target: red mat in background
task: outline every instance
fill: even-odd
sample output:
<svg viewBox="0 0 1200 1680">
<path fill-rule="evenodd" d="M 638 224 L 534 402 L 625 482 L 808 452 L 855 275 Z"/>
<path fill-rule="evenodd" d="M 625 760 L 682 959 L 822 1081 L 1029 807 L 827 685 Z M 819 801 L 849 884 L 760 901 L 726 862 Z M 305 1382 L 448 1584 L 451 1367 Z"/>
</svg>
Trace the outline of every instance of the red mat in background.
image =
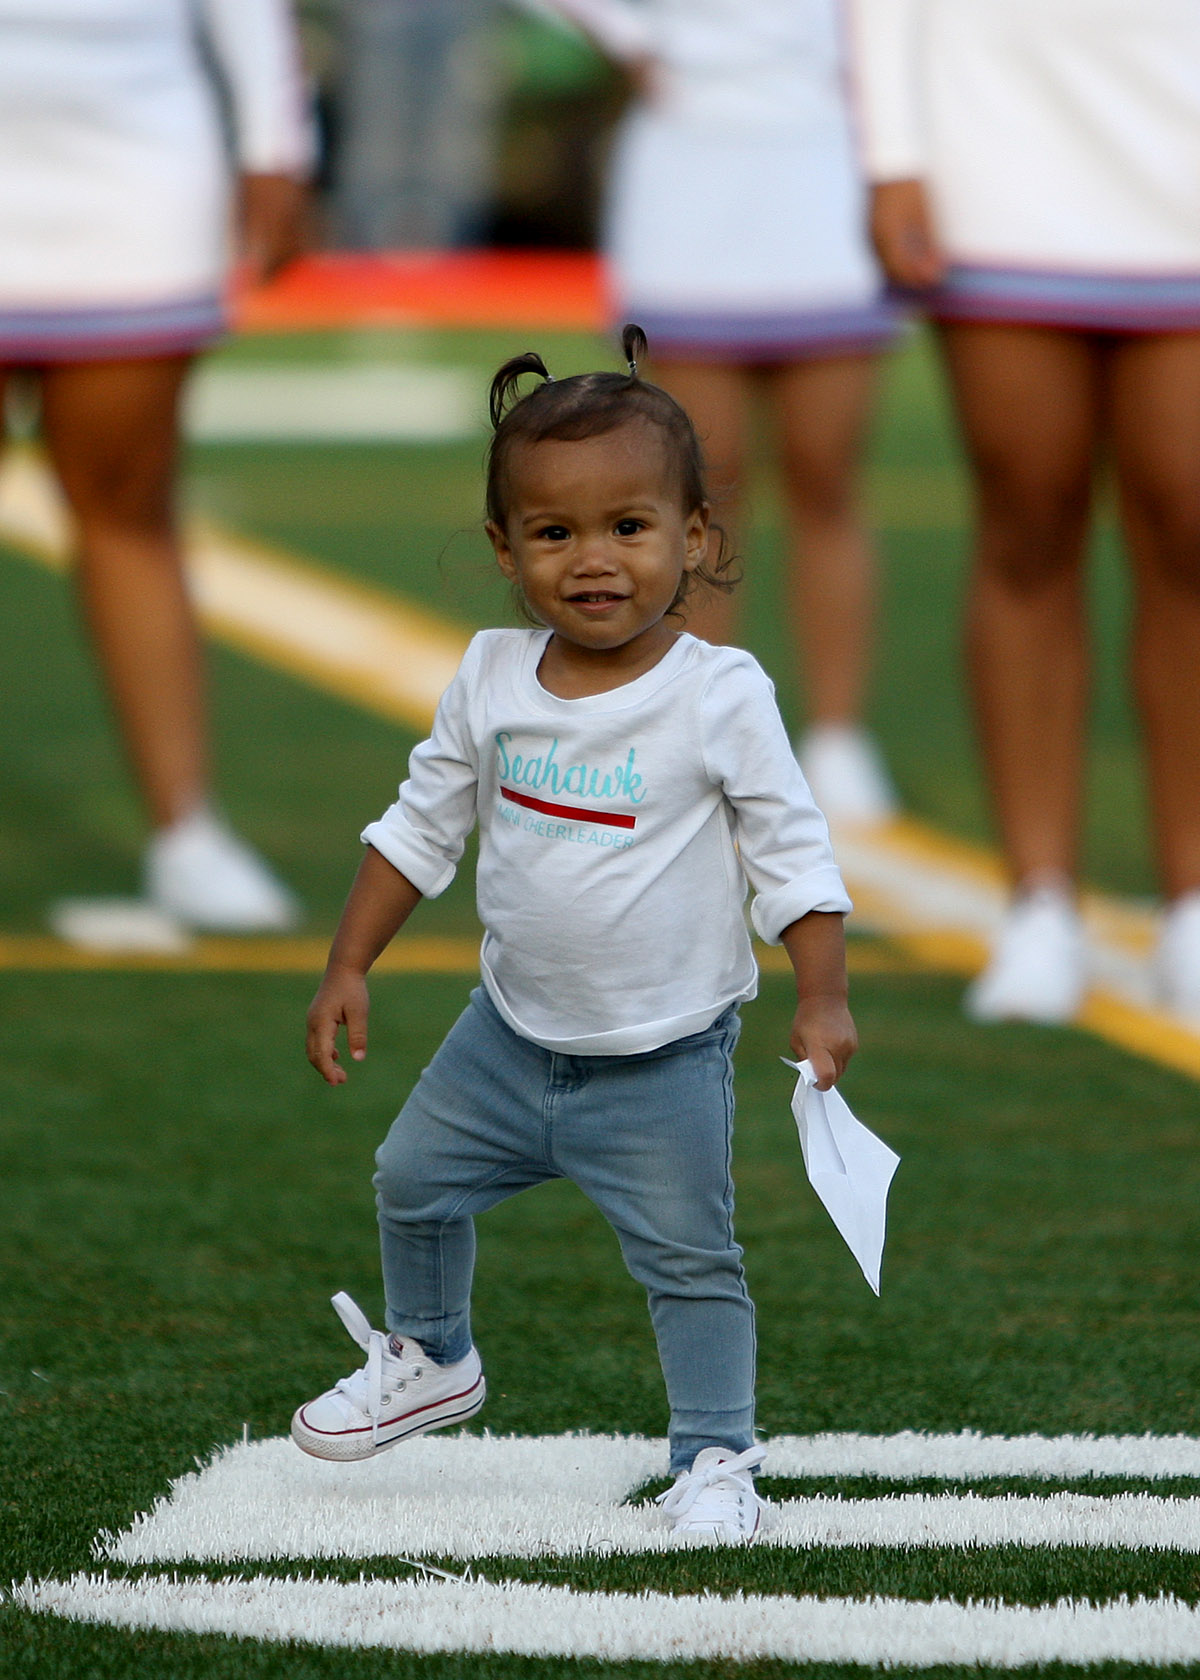
<svg viewBox="0 0 1200 1680">
<path fill-rule="evenodd" d="M 601 263 L 591 252 L 457 251 L 453 252 L 321 253 L 303 257 L 269 285 L 237 296 L 234 316 L 239 330 L 258 332 L 328 329 L 350 326 L 396 326 L 531 327 L 594 330 L 603 326 L 607 313 Z"/>
</svg>

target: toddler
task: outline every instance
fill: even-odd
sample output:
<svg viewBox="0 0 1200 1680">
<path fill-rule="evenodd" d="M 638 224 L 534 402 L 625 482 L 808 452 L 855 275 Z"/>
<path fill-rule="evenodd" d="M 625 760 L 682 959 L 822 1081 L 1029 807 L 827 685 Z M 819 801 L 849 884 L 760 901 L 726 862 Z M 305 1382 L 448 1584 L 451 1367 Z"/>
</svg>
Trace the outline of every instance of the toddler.
<svg viewBox="0 0 1200 1680">
<path fill-rule="evenodd" d="M 324 1459 L 363 1459 L 413 1434 L 459 1422 L 481 1409 L 486 1389 L 469 1322 L 475 1214 L 538 1182 L 563 1176 L 576 1183 L 612 1223 L 631 1274 L 646 1287 L 670 1408 L 670 1469 L 677 1479 L 661 1505 L 679 1537 L 743 1542 L 755 1534 L 761 1503 L 754 1491 L 754 1319 L 732 1226 L 732 1065 L 740 1002 L 755 995 L 757 973 L 741 907 L 750 881 L 757 932 L 787 948 L 798 982 L 791 1051 L 813 1063 L 823 1090 L 839 1078 L 857 1042 L 847 1003 L 842 917 L 850 908 L 821 817 L 796 766 L 768 679 L 747 652 L 703 643 L 671 625 L 690 586 L 723 582 L 722 540 L 710 524 L 698 440 L 683 409 L 637 372 L 645 335 L 632 326 L 622 335 L 630 371 L 553 380 L 532 352 L 504 364 L 492 384 L 486 527 L 499 564 L 537 628 L 485 630 L 473 639 L 394 805 L 362 835 L 367 847 L 308 1017 L 308 1058 L 331 1085 L 347 1078 L 335 1043 L 343 1027 L 351 1060 L 367 1053 L 367 971 L 420 901 L 446 888 L 476 823 L 482 982 L 401 1110 L 376 1158 L 387 1332 L 375 1331 L 346 1295 L 333 1303 L 368 1357 L 363 1368 L 296 1412 L 291 1433 L 302 1449 Z M 523 374 L 543 382 L 519 397 Z"/>
</svg>

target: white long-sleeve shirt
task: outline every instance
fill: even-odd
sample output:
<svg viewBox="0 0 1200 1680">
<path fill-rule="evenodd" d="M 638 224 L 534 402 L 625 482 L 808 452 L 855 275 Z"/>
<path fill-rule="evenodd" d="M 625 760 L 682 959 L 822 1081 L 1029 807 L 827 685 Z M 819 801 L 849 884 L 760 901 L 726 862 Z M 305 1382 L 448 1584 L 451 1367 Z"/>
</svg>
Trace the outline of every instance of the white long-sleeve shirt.
<svg viewBox="0 0 1200 1680">
<path fill-rule="evenodd" d="M 1200 0 L 849 0 L 861 144 L 867 173 L 876 180 L 923 176 L 931 187 L 939 231 L 952 260 L 973 264 L 1153 275 L 1194 272 L 1200 264 Z"/>
<path fill-rule="evenodd" d="M 768 678 L 749 654 L 681 635 L 658 665 L 628 685 L 584 699 L 561 699 L 542 689 L 536 674 L 548 632 L 494 629 L 476 635 L 441 702 L 430 738 L 415 749 L 396 803 L 362 835 L 427 897 L 449 885 L 471 828 L 478 824 L 477 901 L 485 931 L 481 952 L 482 980 L 512 1029 L 549 1050 L 586 1055 L 643 1052 L 705 1028 L 731 1003 L 754 996 L 757 974 L 742 908 L 749 880 L 754 926 L 768 942 L 809 911 L 847 912 L 850 907 L 822 818 L 795 763 Z"/>
</svg>

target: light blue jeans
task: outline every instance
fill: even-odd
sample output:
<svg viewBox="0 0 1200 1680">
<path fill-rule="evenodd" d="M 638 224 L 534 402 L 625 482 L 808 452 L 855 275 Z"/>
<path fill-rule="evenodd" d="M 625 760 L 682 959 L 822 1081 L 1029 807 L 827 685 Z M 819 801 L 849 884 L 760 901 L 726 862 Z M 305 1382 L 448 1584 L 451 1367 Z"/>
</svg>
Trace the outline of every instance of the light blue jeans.
<svg viewBox="0 0 1200 1680">
<path fill-rule="evenodd" d="M 754 1315 L 732 1229 L 732 1053 L 741 1026 L 734 1006 L 704 1031 L 638 1056 L 583 1056 L 552 1053 L 512 1032 L 481 986 L 421 1077 L 378 1152 L 376 1180 L 388 1330 L 418 1340 L 434 1360 L 446 1364 L 465 1357 L 471 1346 L 470 1297 L 475 1251 L 473 1216 L 528 1187 L 557 1177 L 572 1180 L 602 1212 L 617 1234 L 628 1271 L 645 1287 L 670 1403 L 671 1472 L 689 1467 L 700 1449 L 722 1445 L 740 1452 L 753 1444 Z"/>
</svg>

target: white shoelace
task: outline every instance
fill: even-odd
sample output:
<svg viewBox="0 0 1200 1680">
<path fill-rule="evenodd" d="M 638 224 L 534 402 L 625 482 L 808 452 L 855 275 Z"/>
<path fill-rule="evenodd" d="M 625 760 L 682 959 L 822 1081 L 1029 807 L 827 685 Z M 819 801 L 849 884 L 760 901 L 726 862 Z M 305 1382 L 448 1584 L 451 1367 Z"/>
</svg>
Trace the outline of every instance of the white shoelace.
<svg viewBox="0 0 1200 1680">
<path fill-rule="evenodd" d="M 713 1461 L 701 1469 L 688 1472 L 678 1478 L 673 1487 L 655 1498 L 665 1515 L 678 1522 L 689 1514 L 708 1491 L 723 1483 L 730 1484 L 740 1496 L 748 1497 L 759 1510 L 766 1508 L 767 1502 L 757 1494 L 750 1472 L 765 1460 L 766 1447 L 756 1446 L 723 1461 Z M 715 1524 L 722 1520 L 720 1512 L 713 1512 L 711 1519 Z M 707 1511 L 702 1520 L 709 1520 Z"/>
<path fill-rule="evenodd" d="M 378 1429 L 385 1399 L 404 1387 L 407 1381 L 420 1377 L 425 1367 L 421 1364 L 403 1360 L 389 1350 L 387 1333 L 372 1328 L 366 1317 L 347 1293 L 340 1292 L 332 1298 L 332 1304 L 350 1335 L 367 1354 L 366 1366 L 335 1384 L 335 1390 L 344 1395 L 351 1405 L 371 1418 L 373 1445 L 377 1443 Z M 387 1362 L 388 1390 L 384 1389 L 385 1358 Z"/>
</svg>

